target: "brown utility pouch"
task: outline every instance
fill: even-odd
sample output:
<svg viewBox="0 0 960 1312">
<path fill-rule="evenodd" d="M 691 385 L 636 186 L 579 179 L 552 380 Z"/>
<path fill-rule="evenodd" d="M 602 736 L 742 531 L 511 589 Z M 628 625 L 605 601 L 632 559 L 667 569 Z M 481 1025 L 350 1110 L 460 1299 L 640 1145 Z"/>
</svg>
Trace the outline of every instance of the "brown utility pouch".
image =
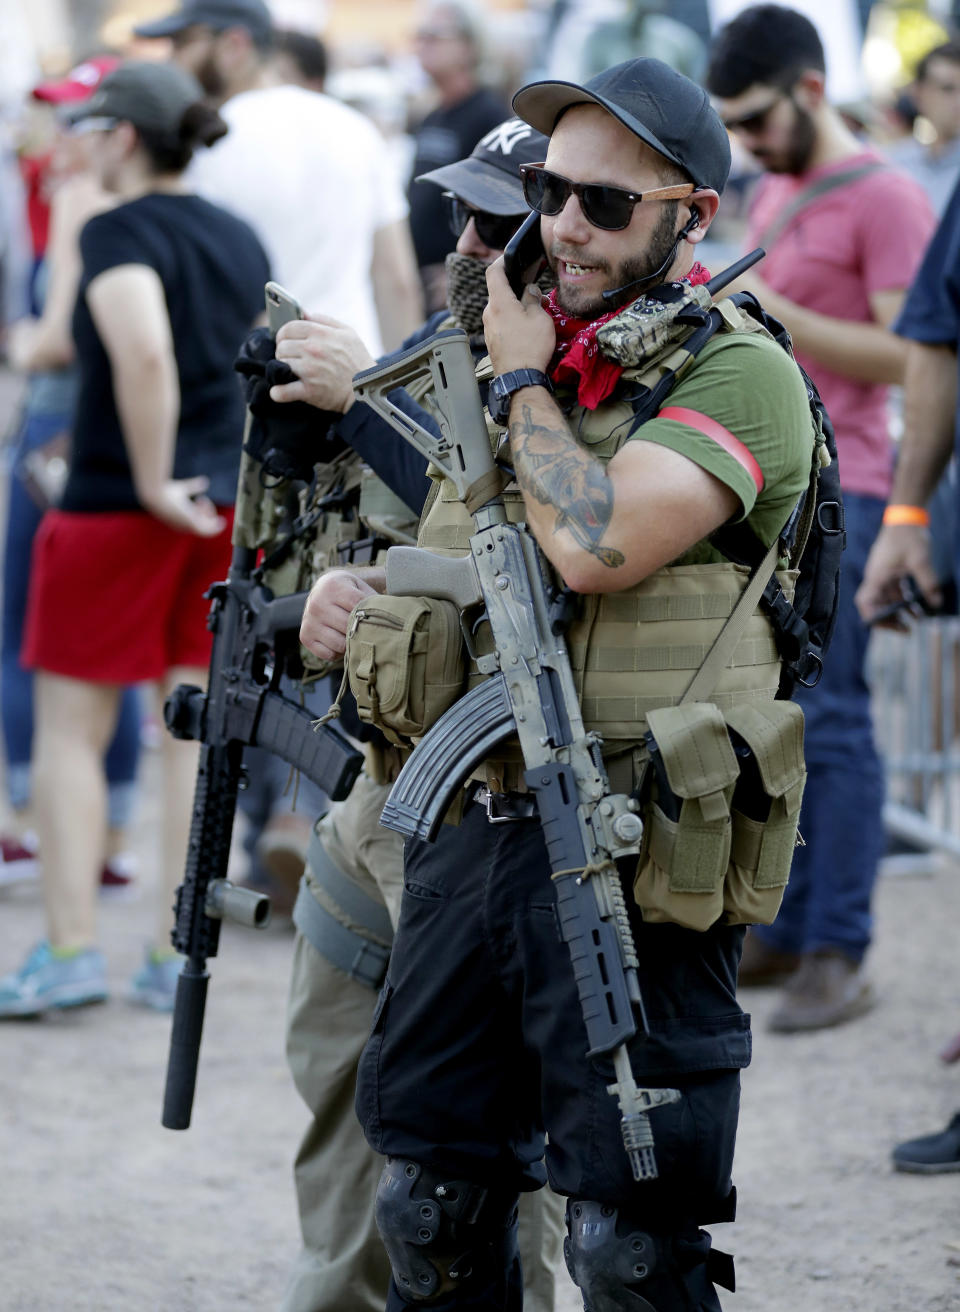
<svg viewBox="0 0 960 1312">
<path fill-rule="evenodd" d="M 647 922 L 670 922 L 703 931 L 723 915 L 725 877 L 731 852 L 731 805 L 739 766 L 720 710 L 711 703 L 691 702 L 650 712 L 648 741 L 652 761 L 650 799 L 645 814 L 645 832 L 634 885 L 634 896 Z"/>
<path fill-rule="evenodd" d="M 403 744 L 423 735 L 462 694 L 466 672 L 466 662 L 458 609 L 450 602 L 432 598 L 379 595 L 364 599 L 354 610 L 349 623 L 344 660 L 360 719 L 379 728 L 392 743 Z"/>
<path fill-rule="evenodd" d="M 774 701 L 764 704 L 742 704 L 724 712 L 741 768 L 732 803 L 732 837 L 729 868 L 725 882 L 723 919 L 727 923 L 772 923 L 777 914 L 788 879 L 797 837 L 797 828 L 806 774 L 803 753 L 803 711 L 790 701 Z"/>
</svg>

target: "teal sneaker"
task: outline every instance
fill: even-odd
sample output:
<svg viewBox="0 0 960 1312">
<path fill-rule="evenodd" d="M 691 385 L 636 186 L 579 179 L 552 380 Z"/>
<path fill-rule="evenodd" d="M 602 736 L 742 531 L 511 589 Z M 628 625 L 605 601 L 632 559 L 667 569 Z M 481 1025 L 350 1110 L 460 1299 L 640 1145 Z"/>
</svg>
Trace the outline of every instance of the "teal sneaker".
<svg viewBox="0 0 960 1312">
<path fill-rule="evenodd" d="M 62 1009 L 104 1002 L 108 996 L 104 955 L 96 949 L 83 950 L 70 957 L 54 957 L 48 941 L 41 941 L 31 952 L 21 969 L 0 979 L 0 1018 L 35 1016 L 51 1009 Z"/>
<path fill-rule="evenodd" d="M 135 1004 L 163 1012 L 173 1012 L 177 983 L 184 959 L 181 955 L 158 958 L 155 953 L 148 951 L 143 967 L 133 976 L 128 996 L 129 1000 Z"/>
</svg>

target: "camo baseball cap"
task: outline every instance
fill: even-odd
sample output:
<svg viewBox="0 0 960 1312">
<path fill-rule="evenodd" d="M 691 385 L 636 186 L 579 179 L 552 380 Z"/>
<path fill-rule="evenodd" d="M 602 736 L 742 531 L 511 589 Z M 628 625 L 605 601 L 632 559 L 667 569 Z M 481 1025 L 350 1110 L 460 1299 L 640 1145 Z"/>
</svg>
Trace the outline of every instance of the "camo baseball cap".
<svg viewBox="0 0 960 1312">
<path fill-rule="evenodd" d="M 546 158 L 547 137 L 516 116 L 489 131 L 478 143 L 467 158 L 418 176 L 416 182 L 429 182 L 454 193 L 473 208 L 497 215 L 525 214 L 529 208 L 523 196 L 519 165 L 529 163 L 540 163 Z"/>
</svg>

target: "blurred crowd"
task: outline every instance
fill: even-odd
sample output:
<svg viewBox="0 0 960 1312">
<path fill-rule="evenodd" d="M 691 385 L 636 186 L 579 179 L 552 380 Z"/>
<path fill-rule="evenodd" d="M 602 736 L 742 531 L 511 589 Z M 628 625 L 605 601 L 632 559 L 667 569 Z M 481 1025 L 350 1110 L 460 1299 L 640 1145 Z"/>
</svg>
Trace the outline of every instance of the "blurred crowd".
<svg viewBox="0 0 960 1312">
<path fill-rule="evenodd" d="M 791 331 L 798 356 L 818 383 L 836 426 L 847 507 L 848 582 L 830 676 L 807 703 L 809 785 L 793 879 L 776 925 L 748 937 L 741 985 L 784 985 L 773 1027 L 786 1034 L 854 1020 L 875 1004 L 863 963 L 871 940 L 870 896 L 884 850 L 882 765 L 875 751 L 864 668 L 869 631 L 852 604 L 888 501 L 905 360 L 907 340 L 893 331 L 930 240 L 960 180 L 960 37 L 944 20 L 881 94 L 822 107 L 823 80 L 783 85 L 755 35 L 751 62 L 709 28 L 706 5 L 559 1 L 522 12 L 506 48 L 481 5 L 459 0 L 424 0 L 404 51 L 338 51 L 314 31 L 276 30 L 262 0 L 184 0 L 178 11 L 141 24 L 127 48 L 76 50 L 76 64 L 43 75 L 7 126 L 0 213 L 3 353 L 21 383 L 16 413 L 7 416 L 0 687 L 6 804 L 0 829 L 0 887 L 42 877 L 49 933 L 22 968 L 0 981 L 0 1017 L 106 999 L 106 964 L 97 947 L 96 900 L 136 891 L 134 824 L 140 756 L 172 683 L 203 683 L 209 650 L 203 589 L 226 573 L 244 407 L 232 364 L 242 341 L 263 319 L 263 283 L 279 281 L 313 317 L 349 326 L 374 359 L 397 347 L 453 298 L 451 255 L 495 255 L 518 217 L 517 178 L 499 212 L 414 180 L 480 153 L 509 152 L 510 97 L 522 82 L 541 75 L 581 81 L 628 57 L 655 57 L 708 86 L 731 133 L 735 169 L 700 258 L 715 272 L 758 244 L 771 252 L 748 286 Z M 267 757 L 250 761 L 243 879 L 290 912 L 322 795 L 304 783 L 293 808 L 285 767 Z M 196 747 L 161 735 L 164 845 L 155 933 L 129 991 L 133 1003 L 170 1010 L 180 962 L 169 946 L 170 903 L 182 873 L 196 764 Z M 829 205 L 795 237 L 786 218 L 830 193 Z M 960 1165 L 960 1128 L 941 1153 Z M 810 194 L 810 179 L 824 160 L 829 182 Z M 954 508 L 946 497 L 942 529 L 950 537 Z"/>
</svg>

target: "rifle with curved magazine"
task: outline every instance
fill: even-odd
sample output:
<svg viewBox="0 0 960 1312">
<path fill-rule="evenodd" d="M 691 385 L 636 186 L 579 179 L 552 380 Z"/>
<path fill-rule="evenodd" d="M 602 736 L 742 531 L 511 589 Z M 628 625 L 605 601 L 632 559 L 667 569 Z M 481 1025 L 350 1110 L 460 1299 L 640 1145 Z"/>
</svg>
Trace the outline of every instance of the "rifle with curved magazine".
<svg viewBox="0 0 960 1312">
<path fill-rule="evenodd" d="M 381 822 L 404 834 L 432 840 L 449 801 L 475 768 L 505 737 L 517 735 L 523 753 L 525 782 L 535 797 L 547 846 L 563 936 L 571 955 L 591 1057 L 610 1057 L 616 1076 L 608 1091 L 619 1099 L 622 1138 L 636 1180 L 656 1178 L 657 1170 L 648 1113 L 655 1105 L 680 1099 L 678 1090 L 638 1088 L 631 1070 L 627 1044 L 646 1024 L 638 980 L 636 952 L 615 859 L 638 852 L 643 829 L 631 797 L 611 793 L 597 735 L 585 730 L 566 644 L 535 539 L 523 525 L 509 524 L 502 496 L 505 479 L 493 456 L 477 387 L 468 339 L 461 331 L 441 332 L 389 364 L 356 375 L 356 393 L 451 479 L 476 523 L 467 556 L 455 561 L 416 548 L 394 547 L 387 553 L 387 587 L 396 594 L 444 596 L 463 608 L 481 602 L 492 633 L 494 652 L 474 657 L 481 673 L 490 676 L 443 715 L 415 748 L 390 794 Z M 427 370 L 431 377 L 442 432 L 439 438 L 417 424 L 391 401 L 389 393 L 416 380 Z"/>
</svg>

